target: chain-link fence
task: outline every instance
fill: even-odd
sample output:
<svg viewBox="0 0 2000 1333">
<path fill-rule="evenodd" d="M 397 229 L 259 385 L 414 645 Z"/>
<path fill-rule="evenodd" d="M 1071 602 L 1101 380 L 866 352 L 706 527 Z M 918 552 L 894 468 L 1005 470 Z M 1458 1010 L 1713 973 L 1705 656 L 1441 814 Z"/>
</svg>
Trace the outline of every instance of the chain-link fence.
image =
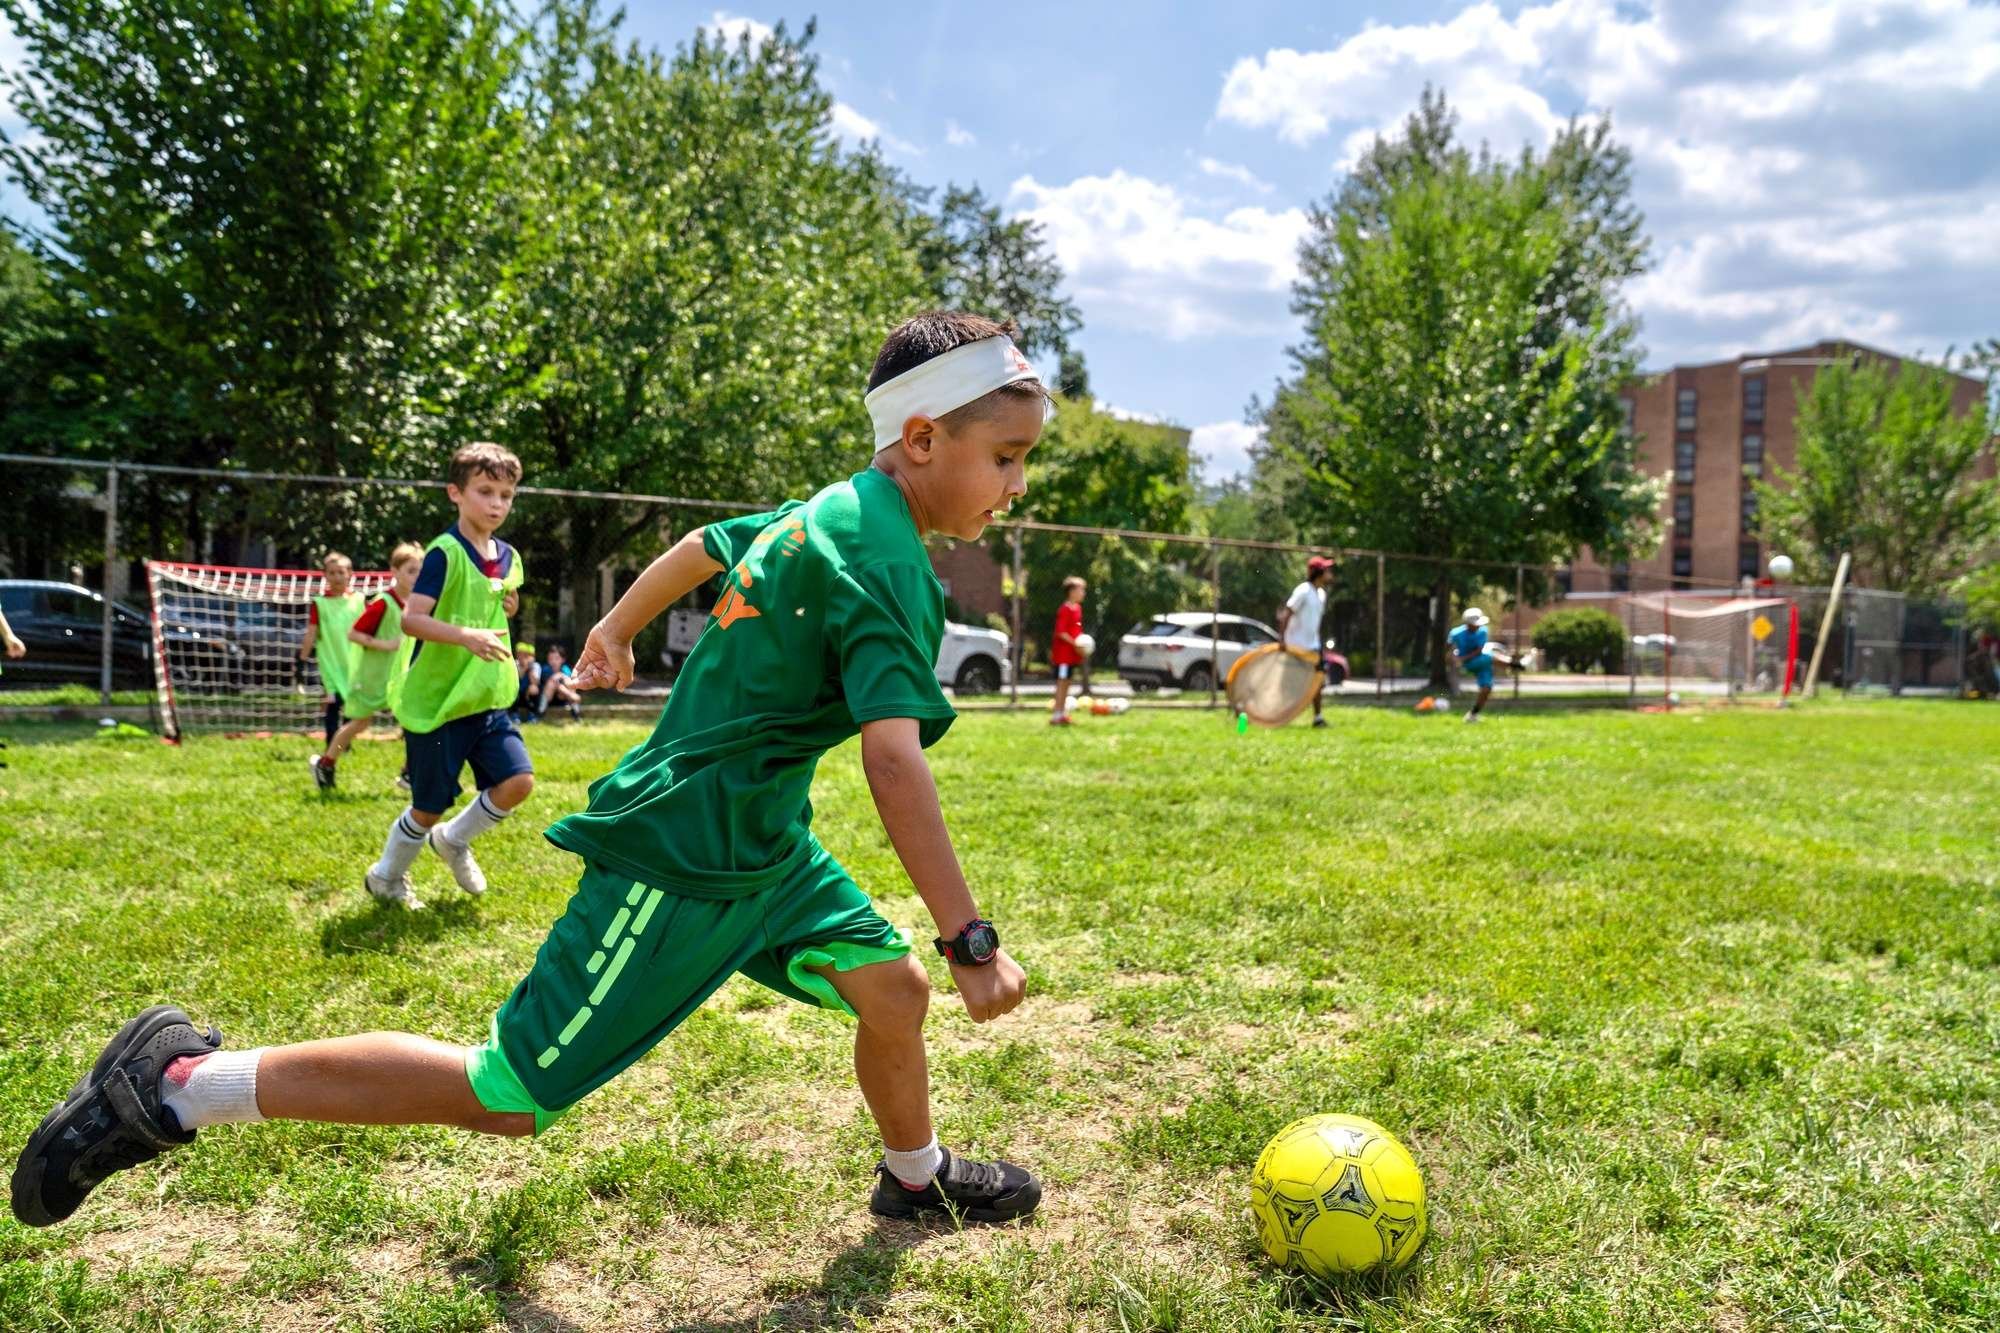
<svg viewBox="0 0 2000 1333">
<path fill-rule="evenodd" d="M 1054 624 L 1070 578 L 1084 580 L 1084 628 L 1096 642 L 1075 690 L 1150 705 L 1213 707 L 1236 660 L 1280 636 L 1283 608 L 1316 555 L 1333 561 L 1321 624 L 1300 636 L 1319 645 L 1329 702 L 1451 701 L 1472 691 L 1448 637 L 1472 607 L 1485 613 L 1490 644 L 1526 665 L 1498 670 L 1495 693 L 1509 701 L 1651 705 L 1677 700 L 1774 697 L 1801 689 L 1816 654 L 1822 687 L 1897 693 L 1963 693 L 1977 648 L 1956 607 L 1850 586 L 1830 620 L 1827 590 L 1768 583 L 1721 586 L 1608 571 L 1559 571 L 1250 540 L 1022 523 L 997 526 L 978 542 L 933 541 L 933 560 L 947 594 L 950 628 L 936 668 L 962 706 L 1050 707 Z M 441 482 L 289 476 L 0 456 L 0 505 L 14 525 L 0 543 L 0 605 L 29 650 L 0 674 L 0 706 L 146 708 L 153 696 L 155 635 L 143 564 L 148 558 L 252 568 L 312 568 L 326 549 L 343 549 L 361 570 L 382 569 L 395 541 L 428 539 L 451 519 Z M 523 488 L 503 535 L 520 551 L 528 573 L 514 635 L 573 653 L 590 625 L 665 544 L 696 525 L 766 506 L 756 503 Z M 635 646 L 640 676 L 627 708 L 655 707 L 705 622 L 711 595 L 705 588 L 661 618 Z M 202 627 L 162 624 L 162 651 Z"/>
</svg>

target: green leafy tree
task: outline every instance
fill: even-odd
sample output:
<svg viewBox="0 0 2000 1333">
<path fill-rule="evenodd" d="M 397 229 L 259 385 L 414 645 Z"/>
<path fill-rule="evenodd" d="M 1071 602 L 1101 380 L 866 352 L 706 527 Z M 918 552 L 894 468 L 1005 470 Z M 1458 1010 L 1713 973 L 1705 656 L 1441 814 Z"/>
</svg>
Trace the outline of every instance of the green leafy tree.
<svg viewBox="0 0 2000 1333">
<path fill-rule="evenodd" d="M 496 436 L 517 448 L 535 485 L 759 502 L 809 490 L 861 467 L 868 453 L 861 385 L 884 332 L 925 299 L 924 277 L 903 243 L 904 203 L 891 172 L 871 153 L 843 152 L 830 134 L 831 102 L 807 48 L 813 30 L 736 43 L 702 33 L 670 56 L 622 43 L 616 20 L 583 3 L 551 11 L 536 58 L 537 76 L 525 109 L 527 142 L 500 285 L 474 337 L 474 356 L 497 367 L 486 387 Z M 576 501 L 524 513 L 523 538 L 548 551 L 569 593 L 569 632 L 580 632 L 597 616 L 600 566 L 657 548 L 663 515 L 641 506 Z M 683 525 L 713 513 L 675 515 Z"/>
<path fill-rule="evenodd" d="M 1021 330 L 1016 340 L 1030 357 L 1051 353 L 1061 358 L 1071 388 L 1088 391 L 1081 355 L 1071 350 L 1070 339 L 1082 326 L 1078 308 L 1061 293 L 1063 270 L 1045 242 L 1040 225 L 1026 218 L 1006 219 L 978 187 L 947 186 L 934 213 L 927 210 L 933 192 L 905 184 L 912 205 L 911 242 L 924 269 L 936 305 L 1015 321 Z"/>
<path fill-rule="evenodd" d="M 1532 632 L 1532 642 L 1557 668 L 1580 672 L 1596 669 L 1611 675 L 1624 669 L 1626 627 L 1619 617 L 1599 609 L 1586 607 L 1555 611 L 1538 621 Z"/>
<path fill-rule="evenodd" d="M 366 474 L 389 445 L 432 431 L 449 406 L 448 331 L 488 284 L 461 264 L 487 223 L 518 121 L 505 95 L 519 68 L 519 35 L 503 8 L 467 0 L 325 0 L 272 7 L 227 0 L 135 10 L 97 0 L 0 0 L 0 10 L 28 50 L 10 90 L 30 133 L 0 149 L 0 158 L 49 221 L 42 249 L 64 304 L 111 375 L 128 434 L 166 443 L 173 462 Z M 333 493 L 324 507 L 299 505 L 296 494 L 183 487 L 193 526 L 253 524 L 307 549 L 323 535 L 356 541 L 365 504 L 354 494 Z"/>
<path fill-rule="evenodd" d="M 1305 337 L 1292 351 L 1296 374 L 1281 384 L 1265 415 L 1271 452 L 1295 465 L 1300 479 L 1290 504 L 1303 529 L 1333 543 L 1439 558 L 1437 563 L 1398 562 L 1390 568 L 1399 592 L 1426 598 L 1426 652 L 1436 685 L 1443 682 L 1446 631 L 1454 605 L 1507 563 L 1555 564 L 1585 545 L 1614 560 L 1651 544 L 1660 489 L 1638 472 L 1618 401 L 1619 388 L 1637 371 L 1636 327 L 1617 292 L 1643 265 L 1645 243 L 1630 198 L 1630 158 L 1602 125 L 1570 125 L 1547 151 L 1502 160 L 1457 144 L 1454 118 L 1441 94 L 1428 92 L 1400 137 L 1376 143 L 1334 194 L 1313 210 L 1293 306 L 1305 322 Z M 1441 561 L 1494 562 L 1484 571 Z"/>
<path fill-rule="evenodd" d="M 1084 399 L 1062 401 L 1030 463 L 1029 494 L 1013 509 L 1016 516 L 1051 523 L 1169 533 L 1190 532 L 1197 513 L 1193 465 L 1185 429 L 1115 417 Z M 1025 533 L 1024 662 L 1045 658 L 1064 577 L 1077 574 L 1091 583 L 1086 622 L 1098 641 L 1097 662 L 1114 661 L 1118 637 L 1136 620 L 1163 612 L 1206 608 L 1210 603 L 1206 550 L 1190 543 L 1051 532 Z M 1007 537 L 997 534 L 989 542 L 995 557 L 1005 565 L 1011 558 Z"/>
<path fill-rule="evenodd" d="M 1801 579 L 1830 580 L 1842 552 L 1851 552 L 1860 575 L 1876 586 L 1923 596 L 1936 596 L 2000 544 L 2000 485 L 1978 475 L 1979 464 L 1997 426 L 1984 397 L 1961 412 L 1954 409 L 1954 378 L 1942 369 L 1908 361 L 1895 368 L 1881 360 L 1865 358 L 1829 365 L 1817 373 L 1795 416 L 1795 468 L 1774 467 L 1770 478 L 1757 484 L 1759 535 L 1796 560 Z"/>
</svg>

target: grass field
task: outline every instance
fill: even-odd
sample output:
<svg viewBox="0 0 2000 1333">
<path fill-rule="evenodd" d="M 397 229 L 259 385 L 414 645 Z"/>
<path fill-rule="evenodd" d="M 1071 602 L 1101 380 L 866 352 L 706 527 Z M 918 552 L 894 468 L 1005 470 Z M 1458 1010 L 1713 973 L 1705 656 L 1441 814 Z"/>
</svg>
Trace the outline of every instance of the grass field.
<svg viewBox="0 0 2000 1333">
<path fill-rule="evenodd" d="M 481 1140 L 457 1132 L 270 1125 L 207 1130 L 194 1148 L 108 1184 L 70 1224 L 43 1234 L 0 1221 L 0 1328 L 20 1329 L 771 1329 L 1994 1330 L 2000 1316 L 2000 708 L 1916 703 L 1730 713 L 1501 715 L 1482 729 L 1400 713 L 1339 709 L 1329 730 L 1237 735 L 1217 714 L 1131 714 L 1052 735 L 1034 716 L 971 715 L 933 755 L 971 881 L 1030 975 L 1030 999 L 1010 1020 L 976 1030 L 948 993 L 932 1009 L 933 1077 L 945 1142 L 1031 1164 L 1050 1185 L 1040 1220 L 1024 1229 L 964 1233 L 873 1222 L 864 1208 L 875 1142 L 850 1076 L 846 1026 L 737 981 L 646 1060 L 535 1142 Z M 637 726 L 531 730 L 542 785 L 524 816 L 480 844 L 495 890 L 476 904 L 454 896 L 434 858 L 417 872 L 433 910 L 407 918 L 367 902 L 358 879 L 394 812 L 395 746 L 365 743 L 330 801 L 311 792 L 302 740 L 192 742 L 184 751 L 45 727 L 13 727 L 0 784 L 0 1134 L 7 1156 L 130 1010 L 169 997 L 245 1046 L 383 1026 L 475 1041 L 563 903 L 577 866 L 537 834 L 639 735 Z M 1434 1234 L 1408 1275 L 1321 1291 L 1262 1266 L 1247 1221 L 1246 1170 L 1272 1129 L 1319 1109 L 1365 1113 L 1400 1133 L 1428 1174 Z M 893 920 L 919 927 L 920 910 L 879 830 L 851 746 L 821 767 L 817 828 Z"/>
</svg>

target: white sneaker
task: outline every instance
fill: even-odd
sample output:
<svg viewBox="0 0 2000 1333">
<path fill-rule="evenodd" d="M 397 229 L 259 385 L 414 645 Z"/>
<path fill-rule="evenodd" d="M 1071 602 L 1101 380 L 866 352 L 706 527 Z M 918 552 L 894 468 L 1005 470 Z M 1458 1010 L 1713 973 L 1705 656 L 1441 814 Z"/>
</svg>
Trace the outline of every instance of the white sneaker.
<svg viewBox="0 0 2000 1333">
<path fill-rule="evenodd" d="M 395 883 L 377 876 L 372 867 L 364 875 L 365 886 L 370 895 L 382 902 L 400 906 L 411 911 L 419 910 L 424 906 L 415 893 L 410 875 L 406 872 Z"/>
<path fill-rule="evenodd" d="M 1482 715 L 1476 712 L 1468 712 L 1464 719 L 1467 724 L 1475 724 L 1482 721 Z"/>
<path fill-rule="evenodd" d="M 446 864 L 460 888 L 469 895 L 482 895 L 487 889 L 486 877 L 474 858 L 469 847 L 458 844 L 444 835 L 442 826 L 432 828 L 427 840 L 430 846 Z"/>
</svg>

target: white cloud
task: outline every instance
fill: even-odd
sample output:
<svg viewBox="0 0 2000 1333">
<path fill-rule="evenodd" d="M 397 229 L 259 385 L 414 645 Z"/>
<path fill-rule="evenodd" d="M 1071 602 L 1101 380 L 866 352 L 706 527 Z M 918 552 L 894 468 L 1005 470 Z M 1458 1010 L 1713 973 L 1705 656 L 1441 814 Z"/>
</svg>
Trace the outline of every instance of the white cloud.
<svg viewBox="0 0 2000 1333">
<path fill-rule="evenodd" d="M 1237 208 L 1218 217 L 1203 216 L 1172 186 L 1120 171 L 1107 176 L 1083 176 L 1063 185 L 1045 185 L 1030 175 L 1014 181 L 1008 197 L 1020 212 L 1041 224 L 1087 320 L 1177 339 L 1235 333 L 1270 335 L 1289 332 L 1288 291 L 1297 269 L 1297 248 L 1308 224 L 1301 209 Z"/>
<path fill-rule="evenodd" d="M 854 145 L 875 141 L 891 151 L 907 156 L 923 156 L 923 151 L 919 146 L 885 131 L 878 122 L 865 115 L 847 103 L 835 101 L 829 117 L 836 135 Z"/>
<path fill-rule="evenodd" d="M 1202 174 L 1212 177 L 1232 181 L 1262 193 L 1270 193 L 1274 187 L 1258 177 L 1249 169 L 1239 164 L 1226 162 L 1207 156 L 1198 158 L 1197 165 Z"/>
<path fill-rule="evenodd" d="M 1974 0 L 1729 0 L 1721 4 L 1681 0 L 1547 0 L 1512 12 L 1479 2 L 1438 23 L 1371 26 L 1325 51 L 1275 49 L 1237 61 L 1225 76 L 1215 115 L 1302 147 L 1333 140 L 1337 165 L 1348 166 L 1377 134 L 1395 133 L 1426 83 L 1446 91 L 1467 141 L 1489 141 L 1499 153 L 1545 143 L 1573 115 L 1614 114 L 1614 136 L 1633 151 L 1635 192 L 1654 242 L 1654 270 L 1631 288 L 1654 364 L 1839 335 L 1935 353 L 1993 323 L 1993 305 L 1966 296 L 2000 289 L 2000 260 L 1993 245 L 2000 156 L 1990 131 L 2000 96 L 2000 8 Z"/>
<path fill-rule="evenodd" d="M 944 138 L 948 146 L 957 148 L 974 146 L 977 142 L 976 136 L 962 127 L 954 120 L 947 120 Z"/>
<path fill-rule="evenodd" d="M 747 35 L 753 48 L 760 47 L 775 35 L 774 26 L 746 17 L 732 15 L 718 9 L 713 14 L 707 28 L 723 37 L 732 46 L 740 43 Z"/>
<path fill-rule="evenodd" d="M 1166 418 L 1157 414 L 1139 410 L 1131 409 L 1108 403 L 1099 403 L 1098 408 L 1104 413 L 1118 419 L 1153 425 L 1166 424 Z"/>
<path fill-rule="evenodd" d="M 1261 427 L 1237 421 L 1223 421 L 1196 427 L 1191 433 L 1190 447 L 1202 464 L 1204 474 L 1211 482 L 1247 474 L 1251 468 L 1250 449 L 1262 442 L 1264 432 Z"/>
</svg>

